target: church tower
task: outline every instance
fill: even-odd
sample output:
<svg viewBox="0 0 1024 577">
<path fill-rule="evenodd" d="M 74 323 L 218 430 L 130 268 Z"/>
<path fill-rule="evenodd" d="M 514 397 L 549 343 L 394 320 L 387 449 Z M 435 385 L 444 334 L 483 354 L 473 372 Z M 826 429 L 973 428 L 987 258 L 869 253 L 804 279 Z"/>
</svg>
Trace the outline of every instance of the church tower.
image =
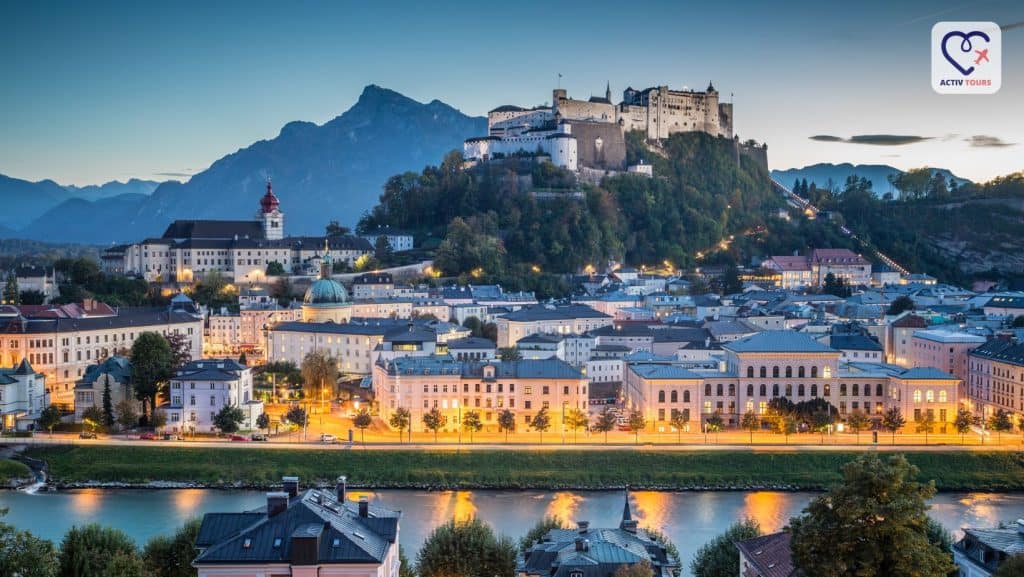
<svg viewBox="0 0 1024 577">
<path fill-rule="evenodd" d="M 273 193 L 270 179 L 268 178 L 265 195 L 260 199 L 260 208 L 257 214 L 257 218 L 262 222 L 264 238 L 268 240 L 278 240 L 284 238 L 284 216 L 279 207 L 280 203 L 277 197 Z"/>
</svg>

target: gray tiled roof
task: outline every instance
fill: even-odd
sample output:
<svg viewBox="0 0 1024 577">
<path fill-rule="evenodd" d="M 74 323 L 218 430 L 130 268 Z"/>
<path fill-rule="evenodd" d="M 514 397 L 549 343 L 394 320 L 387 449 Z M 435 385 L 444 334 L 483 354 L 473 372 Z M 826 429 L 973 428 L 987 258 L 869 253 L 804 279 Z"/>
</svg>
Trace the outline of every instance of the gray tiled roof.
<svg viewBox="0 0 1024 577">
<path fill-rule="evenodd" d="M 825 345 L 816 340 L 808 334 L 793 331 L 776 330 L 762 332 L 730 342 L 723 344 L 723 348 L 735 352 L 742 353 L 765 352 L 771 353 L 778 352 L 824 353 L 837 352 L 836 350 Z"/>
<path fill-rule="evenodd" d="M 682 367 L 663 364 L 630 364 L 628 368 L 635 373 L 647 379 L 700 379 L 703 377 L 695 373 Z"/>
<path fill-rule="evenodd" d="M 0 325 L 0 334 L 26 333 L 35 334 L 41 333 L 86 331 L 125 328 L 145 329 L 154 325 L 192 323 L 200 321 L 195 316 L 179 311 L 169 311 L 165 308 L 151 309 L 135 309 L 121 308 L 116 316 L 45 319 L 30 319 L 23 323 L 18 319 L 13 319 Z"/>
<path fill-rule="evenodd" d="M 790 544 L 790 534 L 786 532 L 781 532 L 737 542 L 736 546 L 757 571 L 754 575 L 761 577 L 789 577 L 802 574 L 793 566 Z"/>
<path fill-rule="evenodd" d="M 583 305 L 573 305 L 550 308 L 541 305 L 537 306 L 526 307 L 503 316 L 507 320 L 519 322 L 527 322 L 547 320 L 568 320 L 580 318 L 611 318 L 610 316 Z"/>
<path fill-rule="evenodd" d="M 830 335 L 830 344 L 832 348 L 840 350 L 877 351 L 883 350 L 879 343 L 872 339 L 863 335 Z"/>
<path fill-rule="evenodd" d="M 118 355 L 114 355 L 106 359 L 101 363 L 91 365 L 87 367 L 85 372 L 79 382 L 80 384 L 90 386 L 103 374 L 109 374 L 117 383 L 126 384 L 130 382 L 132 371 L 130 360 L 126 357 Z"/>
<path fill-rule="evenodd" d="M 918 367 L 909 369 L 898 375 L 901 379 L 932 380 L 957 380 L 957 377 L 933 367 Z"/>
</svg>

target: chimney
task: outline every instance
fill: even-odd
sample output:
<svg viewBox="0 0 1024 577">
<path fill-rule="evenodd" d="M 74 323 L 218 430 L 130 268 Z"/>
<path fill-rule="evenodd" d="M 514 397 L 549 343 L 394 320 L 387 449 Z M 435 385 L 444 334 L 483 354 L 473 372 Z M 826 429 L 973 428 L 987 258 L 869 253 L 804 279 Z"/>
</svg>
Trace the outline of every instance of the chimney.
<svg viewBox="0 0 1024 577">
<path fill-rule="evenodd" d="M 585 540 L 581 537 L 575 538 L 575 551 L 580 552 L 586 551 L 586 547 Z"/>
<path fill-rule="evenodd" d="M 363 496 L 359 498 L 358 507 L 358 512 L 360 517 L 365 518 L 369 516 L 368 506 L 368 502 L 367 497 Z"/>
<path fill-rule="evenodd" d="M 288 494 L 289 498 L 297 496 L 298 492 L 298 488 L 299 478 L 296 476 L 286 476 L 282 478 L 283 484 L 283 491 Z"/>
<path fill-rule="evenodd" d="M 586 534 L 588 531 L 589 525 L 589 521 L 578 521 L 578 530 L 579 534 Z"/>
<path fill-rule="evenodd" d="M 344 475 L 338 477 L 336 483 L 336 499 L 339 504 L 344 504 L 346 499 L 347 483 L 347 479 Z"/>
<path fill-rule="evenodd" d="M 267 502 L 267 517 L 273 517 L 287 509 L 288 503 L 288 493 L 282 492 L 270 492 L 266 494 Z"/>
</svg>

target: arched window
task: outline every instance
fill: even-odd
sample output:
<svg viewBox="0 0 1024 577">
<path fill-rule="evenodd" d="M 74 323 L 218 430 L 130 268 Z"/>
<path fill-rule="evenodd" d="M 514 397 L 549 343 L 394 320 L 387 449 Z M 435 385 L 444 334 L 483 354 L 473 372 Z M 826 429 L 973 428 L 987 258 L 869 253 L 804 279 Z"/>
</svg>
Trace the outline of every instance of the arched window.
<svg viewBox="0 0 1024 577">
<path fill-rule="evenodd" d="M 840 384 L 840 388 L 839 395 L 842 396 L 846 396 L 847 394 L 847 386 L 844 382 Z"/>
<path fill-rule="evenodd" d="M 736 392 L 735 385 L 734 383 L 730 383 L 728 386 L 728 395 L 731 396 L 735 396 Z"/>
<path fill-rule="evenodd" d="M 747 369 L 747 377 L 749 378 L 753 378 L 754 376 L 754 367 L 752 366 L 748 366 Z"/>
<path fill-rule="evenodd" d="M 716 393 L 719 397 L 723 395 L 723 384 L 719 383 L 716 388 Z"/>
<path fill-rule="evenodd" d="M 678 393 L 676 390 L 672 390 L 670 394 L 670 402 L 674 403 L 678 402 Z"/>
<path fill-rule="evenodd" d="M 926 402 L 930 403 L 934 402 L 935 399 L 933 390 L 927 390 L 925 396 Z"/>
<path fill-rule="evenodd" d="M 855 383 L 852 386 L 852 395 L 855 396 L 859 396 L 860 394 L 860 389 L 859 384 Z"/>
<path fill-rule="evenodd" d="M 707 396 L 711 396 L 711 386 L 710 382 L 705 384 L 705 388 L 704 395 Z"/>
<path fill-rule="evenodd" d="M 922 396 L 921 391 L 919 390 L 914 390 L 913 395 L 913 401 L 916 402 L 921 402 Z"/>
<path fill-rule="evenodd" d="M 748 384 L 747 389 L 747 393 L 746 393 L 748 397 L 753 396 L 754 392 L 753 386 L 752 384 Z"/>
<path fill-rule="evenodd" d="M 806 391 L 805 386 L 803 383 L 799 383 L 801 384 L 798 384 L 798 397 L 804 397 Z"/>
<path fill-rule="evenodd" d="M 792 384 L 786 384 L 785 389 L 785 394 L 787 397 L 791 397 L 793 393 L 793 391 Z"/>
<path fill-rule="evenodd" d="M 823 396 L 827 397 L 831 396 L 831 386 L 828 382 L 823 385 Z"/>
<path fill-rule="evenodd" d="M 947 391 L 943 390 L 940 390 L 938 398 L 940 403 L 946 403 L 948 399 L 947 395 Z"/>
<path fill-rule="evenodd" d="M 815 384 L 811 384 L 810 389 L 810 393 L 811 397 L 817 397 L 817 385 Z"/>
<path fill-rule="evenodd" d="M 811 367 L 810 376 L 812 378 L 816 378 L 818 377 L 818 373 L 817 366 L 813 366 Z"/>
<path fill-rule="evenodd" d="M 664 403 L 665 401 L 665 391 L 661 389 L 658 393 L 658 402 L 660 403 Z"/>
<path fill-rule="evenodd" d="M 779 385 L 777 384 L 773 384 L 772 389 L 772 396 L 774 397 L 778 397 L 779 395 Z"/>
<path fill-rule="evenodd" d="M 779 378 L 779 367 L 777 366 L 773 366 L 772 369 L 772 377 L 775 378 Z"/>
<path fill-rule="evenodd" d="M 792 378 L 793 375 L 792 366 L 786 366 L 785 371 L 785 377 L 788 378 Z"/>
<path fill-rule="evenodd" d="M 798 369 L 798 378 L 805 378 L 805 367 L 803 366 L 799 366 Z"/>
<path fill-rule="evenodd" d="M 823 378 L 831 378 L 832 376 L 831 366 L 824 366 L 823 369 Z"/>
<path fill-rule="evenodd" d="M 691 399 L 690 398 L 690 391 L 686 389 L 683 393 L 683 402 L 685 403 L 689 403 Z"/>
<path fill-rule="evenodd" d="M 765 384 L 761 384 L 759 389 L 759 393 L 761 397 L 765 397 L 767 391 L 766 386 Z"/>
<path fill-rule="evenodd" d="M 767 369 L 765 366 L 761 366 L 760 369 L 759 373 L 761 378 L 766 378 L 767 376 Z"/>
<path fill-rule="evenodd" d="M 883 396 L 883 390 L 882 385 L 883 384 L 879 383 L 876 386 L 876 396 L 881 397 Z"/>
</svg>

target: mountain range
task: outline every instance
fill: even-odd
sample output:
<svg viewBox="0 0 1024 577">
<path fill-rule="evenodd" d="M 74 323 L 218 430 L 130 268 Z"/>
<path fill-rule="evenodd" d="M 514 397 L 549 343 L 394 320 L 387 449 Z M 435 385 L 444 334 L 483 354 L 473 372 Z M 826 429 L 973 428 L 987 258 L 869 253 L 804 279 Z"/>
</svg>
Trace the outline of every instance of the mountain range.
<svg viewBox="0 0 1024 577">
<path fill-rule="evenodd" d="M 437 100 L 423 104 L 393 91 L 374 85 L 365 87 L 356 103 L 343 114 L 321 125 L 299 121 L 286 123 L 275 138 L 259 141 L 222 158 L 184 183 L 172 181 L 161 183 L 148 195 L 132 191 L 104 198 L 90 191 L 93 197 L 63 198 L 32 218 L 0 223 L 16 230 L 0 233 L 21 238 L 102 244 L 132 241 L 161 234 L 168 224 L 175 219 L 248 219 L 254 215 L 269 176 L 281 203 L 287 234 L 319 234 L 331 219 L 353 226 L 363 213 L 376 204 L 386 179 L 395 174 L 438 163 L 445 153 L 460 147 L 465 138 L 486 133 L 486 118 L 471 117 Z M 90 213 L 103 218 L 82 218 Z M 46 203 L 35 203 L 35 210 Z"/>
<path fill-rule="evenodd" d="M 0 213 L 0 231 L 5 231 L 9 234 L 31 222 L 49 210 L 64 202 L 75 199 L 97 200 L 126 194 L 145 195 L 151 194 L 158 186 L 159 182 L 134 179 L 124 182 L 112 181 L 104 184 L 79 187 L 72 185 L 61 185 L 49 179 L 36 182 L 0 175 L 0 199 L 3 199 L 5 210 Z"/>
<path fill-rule="evenodd" d="M 807 179 L 808 184 L 814 183 L 819 188 L 842 187 L 847 177 L 853 175 L 871 180 L 873 190 L 878 197 L 891 192 L 895 198 L 899 196 L 899 191 L 890 184 L 889 177 L 903 173 L 901 169 L 888 165 L 870 165 L 843 163 L 839 164 L 825 163 L 820 163 L 799 168 L 795 168 L 784 170 L 771 170 L 771 177 L 787 187 L 792 188 L 797 179 Z M 960 184 L 965 184 L 969 181 L 953 174 L 950 170 L 941 168 L 933 168 L 933 170 L 943 174 L 947 180 L 952 177 Z"/>
</svg>

